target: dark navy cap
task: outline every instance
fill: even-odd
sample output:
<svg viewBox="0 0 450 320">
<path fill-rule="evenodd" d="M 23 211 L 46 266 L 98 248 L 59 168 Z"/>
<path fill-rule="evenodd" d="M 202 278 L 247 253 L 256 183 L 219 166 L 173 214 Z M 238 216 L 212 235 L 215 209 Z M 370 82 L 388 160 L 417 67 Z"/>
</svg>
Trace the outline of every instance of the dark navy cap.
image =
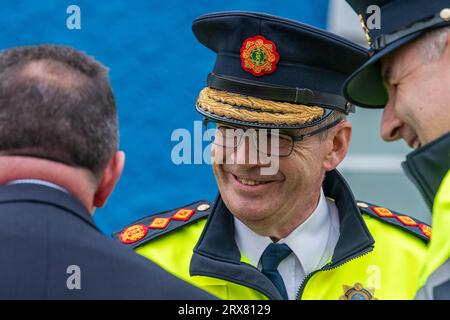
<svg viewBox="0 0 450 320">
<path fill-rule="evenodd" d="M 368 108 L 383 108 L 387 102 L 388 96 L 384 86 L 380 68 L 380 60 L 384 57 L 421 36 L 427 31 L 450 25 L 450 0 L 346 0 L 358 15 L 360 19 L 370 46 L 370 59 L 349 77 L 344 86 L 344 95 L 351 103 Z M 375 13 L 371 10 L 367 13 L 368 7 L 376 4 L 380 9 L 380 29 L 368 28 L 367 22 Z"/>
<path fill-rule="evenodd" d="M 347 114 L 351 108 L 342 94 L 342 88 L 346 78 L 368 59 L 367 50 L 349 41 L 323 30 L 290 20 L 265 14 L 249 12 L 220 12 L 201 16 L 194 21 L 192 27 L 194 34 L 202 44 L 217 53 L 216 63 L 207 80 L 207 92 L 202 91 L 197 104 L 197 110 L 204 115 L 218 120 L 250 126 L 265 127 L 299 128 L 315 125 L 329 116 L 334 109 Z M 284 114 L 288 120 L 284 121 Z"/>
</svg>

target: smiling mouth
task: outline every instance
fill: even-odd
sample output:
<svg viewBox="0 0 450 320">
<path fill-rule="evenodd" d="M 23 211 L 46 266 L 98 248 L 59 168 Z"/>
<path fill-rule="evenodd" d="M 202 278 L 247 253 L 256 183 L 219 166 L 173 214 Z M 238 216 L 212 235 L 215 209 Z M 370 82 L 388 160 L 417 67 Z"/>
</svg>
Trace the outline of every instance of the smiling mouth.
<svg viewBox="0 0 450 320">
<path fill-rule="evenodd" d="M 419 149 L 422 145 L 419 139 L 418 138 L 417 136 L 414 140 L 410 141 L 409 141 L 408 145 L 412 148 L 415 149 Z"/>
<path fill-rule="evenodd" d="M 235 179 L 240 183 L 247 186 L 253 186 L 265 184 L 272 182 L 273 181 L 259 181 L 248 179 L 242 178 L 237 176 L 233 174 L 232 174 Z"/>
</svg>

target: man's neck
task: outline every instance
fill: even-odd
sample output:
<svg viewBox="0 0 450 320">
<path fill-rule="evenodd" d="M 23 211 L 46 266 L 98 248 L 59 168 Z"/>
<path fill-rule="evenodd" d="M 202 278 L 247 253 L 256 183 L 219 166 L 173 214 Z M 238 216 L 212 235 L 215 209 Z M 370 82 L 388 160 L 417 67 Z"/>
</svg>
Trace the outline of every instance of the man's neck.
<svg viewBox="0 0 450 320">
<path fill-rule="evenodd" d="M 275 236 L 271 236 L 271 240 L 275 242 L 279 240 L 287 237 L 295 230 L 311 217 L 312 214 L 316 211 L 321 198 L 321 193 L 320 191 L 316 197 L 314 197 L 315 201 L 311 201 L 310 205 L 305 205 L 302 209 L 302 214 L 299 214 L 292 218 L 288 220 L 290 221 L 285 221 L 283 226 L 279 228 L 278 232 Z"/>
<path fill-rule="evenodd" d="M 30 179 L 47 181 L 61 187 L 66 190 L 82 202 L 89 212 L 93 213 L 94 209 L 92 201 L 95 191 L 95 184 L 94 179 L 90 174 L 87 169 L 73 167 L 60 163 L 48 160 L 30 157 L 14 156 L 0 156 L 0 185 L 6 184 L 17 180 Z"/>
</svg>

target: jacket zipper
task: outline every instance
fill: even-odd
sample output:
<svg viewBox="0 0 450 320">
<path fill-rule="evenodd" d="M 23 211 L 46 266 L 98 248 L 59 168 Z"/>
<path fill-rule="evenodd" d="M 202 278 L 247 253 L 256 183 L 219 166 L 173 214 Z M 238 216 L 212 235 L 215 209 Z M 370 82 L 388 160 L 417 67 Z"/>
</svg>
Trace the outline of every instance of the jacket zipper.
<svg viewBox="0 0 450 320">
<path fill-rule="evenodd" d="M 326 265 L 322 268 L 313 272 L 312 272 L 307 276 L 305 278 L 302 282 L 300 286 L 296 296 L 296 300 L 301 300 L 302 295 L 306 285 L 310 278 L 317 273 L 323 271 L 329 271 L 337 268 L 353 260 L 360 258 L 365 255 L 373 251 L 373 246 L 370 247 L 362 251 L 339 262 L 334 264 L 333 263 Z"/>
</svg>

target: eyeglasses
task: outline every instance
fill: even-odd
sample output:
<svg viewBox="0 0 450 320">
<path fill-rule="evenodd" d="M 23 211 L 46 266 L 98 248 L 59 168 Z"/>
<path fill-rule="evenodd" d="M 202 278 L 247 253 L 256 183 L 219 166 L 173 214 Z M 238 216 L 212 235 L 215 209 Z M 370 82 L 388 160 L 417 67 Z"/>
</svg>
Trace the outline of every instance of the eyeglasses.
<svg viewBox="0 0 450 320">
<path fill-rule="evenodd" d="M 338 124 L 343 119 L 339 119 L 326 126 L 320 128 L 311 132 L 300 135 L 292 135 L 281 133 L 279 129 L 268 129 L 234 126 L 208 118 L 204 118 L 203 123 L 208 140 L 212 141 L 215 145 L 236 151 L 244 137 L 252 141 L 258 152 L 270 156 L 286 157 L 290 155 L 294 147 L 295 142 L 303 141 L 305 138 L 310 137 L 326 130 Z"/>
</svg>

